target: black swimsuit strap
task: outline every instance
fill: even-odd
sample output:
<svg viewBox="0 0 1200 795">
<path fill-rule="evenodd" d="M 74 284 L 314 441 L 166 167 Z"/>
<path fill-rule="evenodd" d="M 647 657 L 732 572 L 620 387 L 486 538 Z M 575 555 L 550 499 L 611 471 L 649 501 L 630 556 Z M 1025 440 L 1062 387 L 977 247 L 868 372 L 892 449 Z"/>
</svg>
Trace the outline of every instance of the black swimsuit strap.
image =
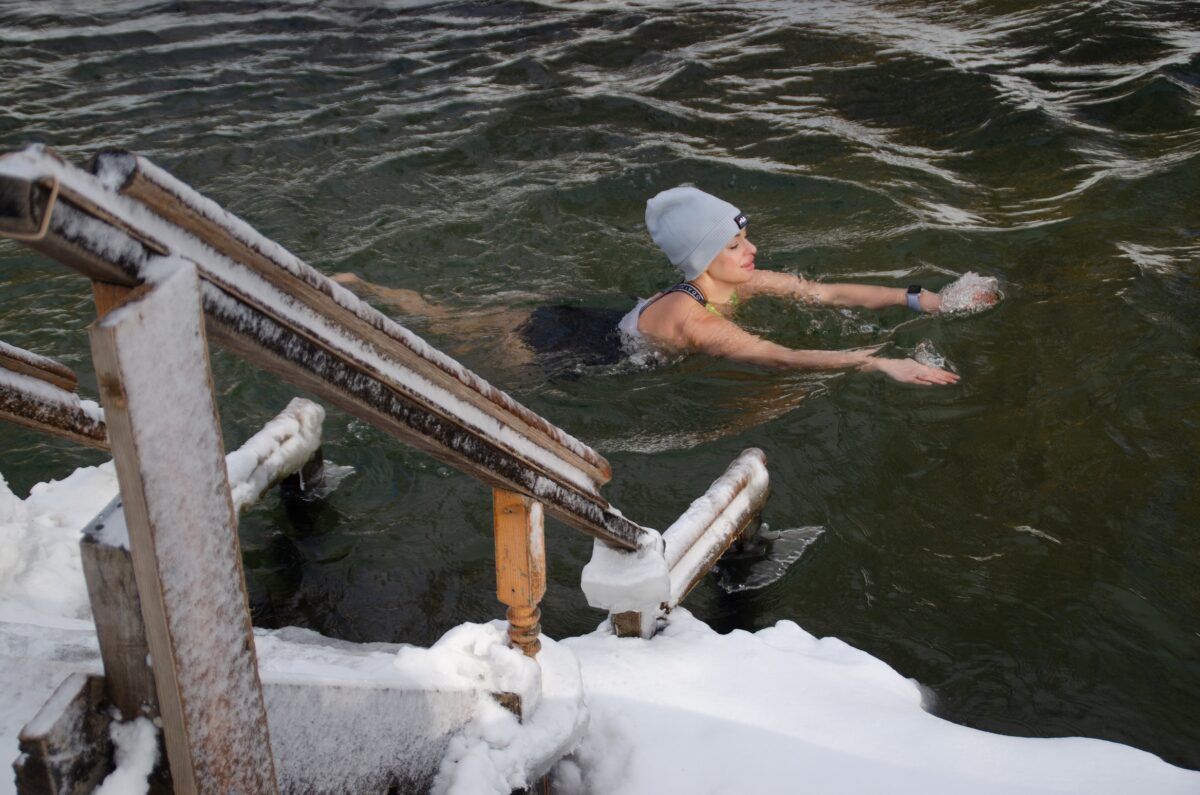
<svg viewBox="0 0 1200 795">
<path fill-rule="evenodd" d="M 702 306 L 707 306 L 707 301 L 703 293 L 695 286 L 688 282 L 684 281 L 673 286 L 664 292 L 664 295 L 675 292 L 685 293 L 694 299 Z"/>
<path fill-rule="evenodd" d="M 697 301 L 703 307 L 708 308 L 709 306 L 703 292 L 689 282 L 684 281 L 674 285 L 648 301 L 642 306 L 638 313 L 639 317 L 649 306 L 669 294 L 675 292 L 680 292 L 688 295 Z"/>
</svg>

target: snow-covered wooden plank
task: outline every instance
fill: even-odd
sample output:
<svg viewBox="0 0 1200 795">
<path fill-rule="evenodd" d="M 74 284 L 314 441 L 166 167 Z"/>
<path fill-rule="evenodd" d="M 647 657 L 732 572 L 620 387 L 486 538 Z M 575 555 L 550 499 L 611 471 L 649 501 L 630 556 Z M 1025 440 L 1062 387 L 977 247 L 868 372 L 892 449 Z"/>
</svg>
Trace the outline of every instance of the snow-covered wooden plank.
<svg viewBox="0 0 1200 795">
<path fill-rule="evenodd" d="M 175 786 L 182 791 L 209 793 L 277 791 L 256 661 L 233 505 L 230 498 L 201 312 L 199 280 L 194 268 L 180 262 L 167 279 L 109 312 L 89 328 L 95 366 L 108 416 L 109 430 L 127 524 L 137 586 L 151 654 L 168 757 Z"/>
<path fill-rule="evenodd" d="M 69 368 L 53 359 L 7 344 L 0 340 L 0 368 L 38 378 L 71 393 L 77 389 L 77 376 Z"/>
<path fill-rule="evenodd" d="M 615 512 L 599 494 L 599 481 L 556 448 L 552 449 L 400 361 L 394 345 L 382 348 L 275 286 L 258 273 L 220 253 L 128 197 L 114 193 L 96 177 L 61 161 L 40 148 L 35 147 L 0 157 L 0 182 L 57 183 L 61 191 L 45 241 L 62 243 L 63 262 L 99 280 L 119 284 L 161 281 L 184 259 L 197 263 L 204 283 L 203 298 L 212 337 L 243 356 L 386 431 L 493 486 L 518 491 L 543 502 L 551 515 L 621 548 L 634 548 L 646 530 Z M 419 354 L 457 372 L 461 382 L 473 384 L 475 390 L 504 395 L 336 285 L 328 285 L 334 301 L 378 320 Z M 577 454 L 587 446 L 558 430 L 558 440 Z M 96 275 L 95 262 L 102 262 L 115 276 Z M 175 256 L 165 257 L 159 253 L 167 244 Z M 88 206 L 102 208 L 98 214 L 89 214 Z M 40 218 L 35 204 L 29 216 Z M 518 405 L 506 396 L 496 399 Z"/>
<path fill-rule="evenodd" d="M 0 419 L 63 438 L 79 444 L 103 450 L 108 450 L 107 432 L 103 413 L 94 401 L 81 401 L 77 394 L 39 377 L 7 369 L 0 362 Z"/>
<path fill-rule="evenodd" d="M 604 457 L 427 344 L 403 327 L 346 290 L 278 244 L 257 232 L 249 224 L 143 157 L 125 151 L 108 151 L 97 154 L 90 167 L 107 186 L 135 199 L 228 258 L 249 268 L 304 304 L 354 330 L 363 340 L 394 353 L 406 367 L 452 391 L 455 395 L 557 452 L 602 485 L 611 479 L 611 467 Z"/>
<path fill-rule="evenodd" d="M 678 605 L 692 588 L 707 574 L 724 553 L 748 528 L 753 519 L 761 513 L 769 492 L 769 479 L 765 455 L 759 448 L 748 448 L 740 454 L 702 496 L 693 502 L 680 518 L 663 533 L 665 559 L 670 569 L 671 586 L 669 608 Z"/>
<path fill-rule="evenodd" d="M 210 334 L 227 349 L 374 426 L 492 486 L 527 494 L 543 503 L 547 511 L 564 523 L 623 548 L 632 548 L 646 531 L 613 510 L 603 498 L 576 488 L 574 482 L 553 478 L 450 416 L 427 409 L 396 390 L 364 368 L 352 366 L 313 341 L 274 323 L 266 315 L 247 312 L 242 305 L 207 283 L 203 290 Z"/>
<path fill-rule="evenodd" d="M 108 732 L 110 720 L 104 708 L 103 678 L 77 673 L 69 675 L 38 713 L 20 732 L 18 739 L 21 755 L 14 764 L 17 790 L 22 795 L 83 795 L 92 791 L 109 770 L 109 761 L 112 747 Z"/>
<path fill-rule="evenodd" d="M 0 235 L 14 237 L 34 249 L 98 281 L 135 287 L 140 280 L 131 274 L 129 262 L 114 262 L 128 253 L 115 250 L 97 252 L 88 218 L 106 218 L 114 228 L 124 229 L 131 237 L 138 238 L 125 221 L 99 208 L 105 203 L 102 194 L 79 187 L 74 175 L 83 174 L 46 147 L 35 146 L 0 158 Z M 140 241 L 160 255 L 167 253 L 161 244 L 147 238 Z"/>
</svg>

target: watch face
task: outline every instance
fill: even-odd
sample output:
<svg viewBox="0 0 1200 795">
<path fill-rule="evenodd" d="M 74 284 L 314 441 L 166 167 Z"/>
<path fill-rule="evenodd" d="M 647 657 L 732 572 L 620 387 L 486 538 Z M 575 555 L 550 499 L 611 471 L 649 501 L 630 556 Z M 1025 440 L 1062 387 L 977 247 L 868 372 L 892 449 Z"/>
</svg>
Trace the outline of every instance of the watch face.
<svg viewBox="0 0 1200 795">
<path fill-rule="evenodd" d="M 910 285 L 907 289 L 908 294 L 919 294 L 923 288 L 920 285 Z"/>
</svg>

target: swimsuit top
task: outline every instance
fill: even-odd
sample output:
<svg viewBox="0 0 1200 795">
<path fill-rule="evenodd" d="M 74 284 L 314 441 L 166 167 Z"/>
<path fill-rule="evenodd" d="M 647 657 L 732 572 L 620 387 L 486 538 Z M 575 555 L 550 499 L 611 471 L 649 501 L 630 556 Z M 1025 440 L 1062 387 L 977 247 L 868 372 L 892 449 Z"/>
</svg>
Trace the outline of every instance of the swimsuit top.
<svg viewBox="0 0 1200 795">
<path fill-rule="evenodd" d="M 618 326 L 619 330 L 628 337 L 639 340 L 643 336 L 638 328 L 638 323 L 641 313 L 651 304 L 670 293 L 679 292 L 687 294 L 703 306 L 709 312 L 721 316 L 720 310 L 706 299 L 701 290 L 690 283 L 685 281 L 677 284 L 650 299 L 639 299 L 636 306 L 622 318 Z M 738 294 L 734 292 L 731 296 L 729 304 L 732 308 L 736 308 L 739 304 Z"/>
</svg>

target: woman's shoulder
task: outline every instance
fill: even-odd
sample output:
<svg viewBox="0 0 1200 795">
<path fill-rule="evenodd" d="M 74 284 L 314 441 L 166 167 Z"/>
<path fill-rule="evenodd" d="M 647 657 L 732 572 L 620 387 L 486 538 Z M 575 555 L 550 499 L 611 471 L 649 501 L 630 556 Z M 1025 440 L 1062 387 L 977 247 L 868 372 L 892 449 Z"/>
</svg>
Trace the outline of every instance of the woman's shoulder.
<svg viewBox="0 0 1200 795">
<path fill-rule="evenodd" d="M 640 309 L 638 320 L 638 328 L 644 334 L 663 340 L 669 341 L 679 337 L 684 326 L 699 314 L 708 314 L 703 307 L 692 297 L 682 292 L 663 292 L 650 297 Z"/>
</svg>

